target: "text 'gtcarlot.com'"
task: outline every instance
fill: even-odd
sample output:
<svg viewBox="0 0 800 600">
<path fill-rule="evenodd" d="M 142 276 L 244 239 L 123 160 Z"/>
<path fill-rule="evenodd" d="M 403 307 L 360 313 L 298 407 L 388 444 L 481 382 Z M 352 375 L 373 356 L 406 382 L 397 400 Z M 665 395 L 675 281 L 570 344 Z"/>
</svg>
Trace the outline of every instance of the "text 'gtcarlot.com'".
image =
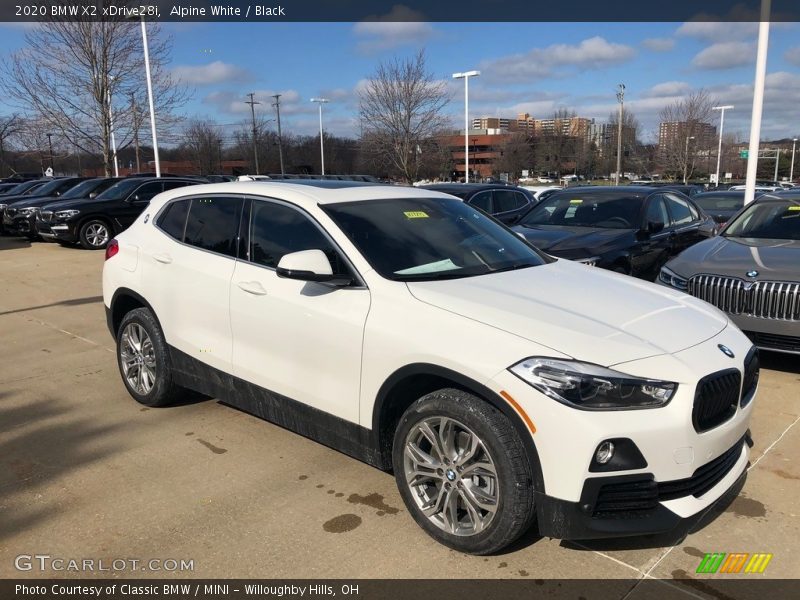
<svg viewBox="0 0 800 600">
<path fill-rule="evenodd" d="M 106 559 L 54 557 L 50 555 L 37 554 L 33 555 L 22 554 L 16 557 L 14 563 L 16 569 L 20 571 L 57 571 L 80 572 L 106 572 L 139 571 L 189 572 L 194 570 L 194 559 L 146 559 L 126 558 Z"/>
</svg>

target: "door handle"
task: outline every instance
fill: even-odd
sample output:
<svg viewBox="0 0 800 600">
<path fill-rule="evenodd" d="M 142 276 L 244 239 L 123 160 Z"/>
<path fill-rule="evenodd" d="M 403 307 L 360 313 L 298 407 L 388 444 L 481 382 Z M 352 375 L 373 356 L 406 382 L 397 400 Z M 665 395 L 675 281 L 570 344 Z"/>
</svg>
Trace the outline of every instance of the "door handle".
<svg viewBox="0 0 800 600">
<path fill-rule="evenodd" d="M 173 261 L 170 255 L 165 253 L 160 253 L 158 254 L 154 254 L 153 256 L 154 260 L 164 264 L 169 264 Z"/>
<path fill-rule="evenodd" d="M 258 281 L 243 281 L 238 283 L 238 287 L 249 294 L 261 296 L 262 295 L 266 295 L 267 291 L 263 287 Z"/>
</svg>

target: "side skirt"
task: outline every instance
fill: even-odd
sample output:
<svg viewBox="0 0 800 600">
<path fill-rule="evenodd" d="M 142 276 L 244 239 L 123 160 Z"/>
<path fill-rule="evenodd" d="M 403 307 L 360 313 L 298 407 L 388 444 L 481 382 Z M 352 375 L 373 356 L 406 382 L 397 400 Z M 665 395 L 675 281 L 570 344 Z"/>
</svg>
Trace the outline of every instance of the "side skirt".
<svg viewBox="0 0 800 600">
<path fill-rule="evenodd" d="M 383 470 L 389 470 L 390 466 L 382 457 L 372 431 L 361 426 L 281 395 L 209 366 L 170 345 L 170 358 L 175 380 L 178 385 L 215 398 L 225 403 L 273 423 Z"/>
</svg>

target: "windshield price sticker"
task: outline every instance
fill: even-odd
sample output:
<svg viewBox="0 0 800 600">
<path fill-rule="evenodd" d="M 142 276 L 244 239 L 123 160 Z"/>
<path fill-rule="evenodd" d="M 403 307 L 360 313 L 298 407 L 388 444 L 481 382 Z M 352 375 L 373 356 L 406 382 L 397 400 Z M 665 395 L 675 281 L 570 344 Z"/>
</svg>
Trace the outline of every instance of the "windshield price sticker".
<svg viewBox="0 0 800 600">
<path fill-rule="evenodd" d="M 404 214 L 408 219 L 429 218 L 429 216 L 426 212 L 422 211 L 405 211 Z"/>
</svg>

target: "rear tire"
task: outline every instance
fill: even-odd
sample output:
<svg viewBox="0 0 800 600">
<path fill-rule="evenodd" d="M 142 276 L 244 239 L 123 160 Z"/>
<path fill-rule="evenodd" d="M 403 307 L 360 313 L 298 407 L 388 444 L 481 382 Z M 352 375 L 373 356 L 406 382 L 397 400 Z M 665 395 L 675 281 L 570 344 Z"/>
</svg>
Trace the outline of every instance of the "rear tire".
<svg viewBox="0 0 800 600">
<path fill-rule="evenodd" d="M 480 555 L 497 552 L 511 543 L 528 530 L 535 520 L 533 475 L 530 462 L 521 439 L 509 419 L 493 406 L 473 395 L 458 389 L 442 389 L 422 397 L 409 407 L 401 418 L 395 433 L 393 452 L 393 466 L 398 488 L 408 510 L 419 525 L 438 542 L 462 552 Z"/>
<path fill-rule="evenodd" d="M 79 232 L 79 241 L 82 247 L 89 250 L 101 250 L 105 248 L 112 236 L 111 228 L 106 222 L 100 219 L 90 219 L 81 225 Z"/>
<path fill-rule="evenodd" d="M 148 308 L 138 308 L 131 311 L 124 316 L 117 333 L 117 361 L 124 384 L 128 392 L 137 402 L 150 407 L 166 406 L 175 402 L 181 396 L 183 389 L 174 383 L 168 347 L 158 322 Z"/>
</svg>

